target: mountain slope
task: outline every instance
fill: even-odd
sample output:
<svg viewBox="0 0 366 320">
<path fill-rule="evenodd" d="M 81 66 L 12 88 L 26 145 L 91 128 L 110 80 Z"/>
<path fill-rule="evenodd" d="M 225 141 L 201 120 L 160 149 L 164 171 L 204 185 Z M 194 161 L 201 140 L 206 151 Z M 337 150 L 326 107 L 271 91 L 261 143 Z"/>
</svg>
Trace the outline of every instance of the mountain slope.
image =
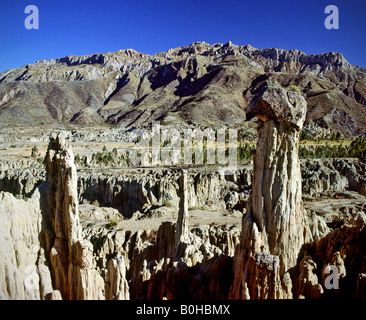
<svg viewBox="0 0 366 320">
<path fill-rule="evenodd" d="M 246 112 L 253 98 L 265 85 L 273 84 L 300 89 L 308 103 L 308 112 L 306 122 L 307 128 L 320 127 L 349 136 L 366 134 L 366 70 L 348 63 L 342 54 L 332 53 L 317 55 L 309 55 L 297 50 L 265 49 L 257 49 L 250 46 L 236 46 L 231 43 L 210 45 L 203 42 L 197 42 L 187 46 L 173 49 L 154 55 L 143 54 L 130 49 L 110 53 L 85 56 L 69 56 L 57 59 L 39 61 L 34 64 L 0 73 L 0 125 L 5 126 L 34 125 L 59 123 L 90 124 L 103 122 L 126 128 L 149 125 L 154 120 L 158 120 L 165 124 L 240 124 L 251 118 Z"/>
</svg>

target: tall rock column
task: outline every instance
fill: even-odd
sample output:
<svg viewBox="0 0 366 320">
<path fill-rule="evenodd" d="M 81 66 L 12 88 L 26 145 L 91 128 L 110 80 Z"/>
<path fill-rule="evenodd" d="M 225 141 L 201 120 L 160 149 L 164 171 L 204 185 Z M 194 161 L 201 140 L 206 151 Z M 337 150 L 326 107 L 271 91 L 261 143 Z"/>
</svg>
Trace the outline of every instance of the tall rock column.
<svg viewBox="0 0 366 320">
<path fill-rule="evenodd" d="M 181 242 L 185 242 L 189 240 L 189 224 L 188 207 L 187 184 L 187 178 L 188 174 L 187 170 L 182 169 L 181 173 L 180 182 L 180 199 L 178 217 L 177 225 L 176 230 L 176 246 Z"/>
<path fill-rule="evenodd" d="M 257 97 L 251 108 L 251 112 L 258 118 L 258 138 L 253 166 L 253 179 L 252 190 L 247 209 L 247 213 L 243 218 L 242 226 L 241 243 L 235 255 L 234 270 L 234 282 L 231 289 L 231 298 L 248 298 L 252 297 L 263 298 L 287 298 L 291 293 L 291 280 L 286 272 L 297 264 L 298 254 L 304 242 L 305 218 L 302 201 L 300 163 L 298 155 L 298 144 L 299 134 L 305 120 L 307 105 L 306 100 L 297 92 L 275 87 L 269 87 Z M 266 288 L 271 291 L 263 292 L 258 295 L 260 284 L 257 280 L 264 276 L 271 282 L 277 282 Z M 266 261 L 278 261 L 269 268 L 263 263 L 259 262 L 258 255 L 266 253 Z"/>
<path fill-rule="evenodd" d="M 75 281 L 70 271 L 70 266 L 73 261 L 72 257 L 74 244 L 81 239 L 81 228 L 79 222 L 77 190 L 77 178 L 73 152 L 66 144 L 63 136 L 60 133 L 56 138 L 51 137 L 46 156 L 45 163 L 47 174 L 47 186 L 48 184 L 47 196 L 48 228 L 46 232 L 46 242 L 52 267 L 52 274 L 55 287 L 60 290 L 63 299 L 72 299 L 75 294 L 71 289 Z"/>
<path fill-rule="evenodd" d="M 56 138 L 51 137 L 45 160 L 47 175 L 45 195 L 46 199 L 42 209 L 45 213 L 45 237 L 46 249 L 48 253 L 48 258 L 51 264 L 51 272 L 55 289 L 60 291 L 63 299 L 100 299 L 104 298 L 104 281 L 94 267 L 95 262 L 93 258 L 92 250 L 92 246 L 90 242 L 82 239 L 81 233 L 82 229 L 79 220 L 77 188 L 77 176 L 73 153 L 70 147 L 66 143 L 62 134 L 58 134 Z"/>
</svg>

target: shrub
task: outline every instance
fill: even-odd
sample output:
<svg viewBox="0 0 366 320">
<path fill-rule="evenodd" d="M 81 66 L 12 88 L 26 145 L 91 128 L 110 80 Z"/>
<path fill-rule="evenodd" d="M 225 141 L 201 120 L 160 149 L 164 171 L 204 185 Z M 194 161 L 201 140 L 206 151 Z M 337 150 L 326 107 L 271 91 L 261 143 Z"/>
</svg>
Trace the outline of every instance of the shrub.
<svg viewBox="0 0 366 320">
<path fill-rule="evenodd" d="M 300 135 L 300 141 L 307 140 L 311 139 L 311 137 L 308 131 L 306 130 L 301 130 Z"/>
<path fill-rule="evenodd" d="M 167 202 L 166 200 L 163 204 L 163 206 L 170 208 L 173 206 L 172 202 L 167 200 Z"/>
<path fill-rule="evenodd" d="M 302 92 L 299 86 L 292 84 L 284 89 L 287 89 L 285 90 L 291 91 L 295 91 L 299 93 L 300 94 L 302 94 Z"/>
<path fill-rule="evenodd" d="M 325 145 L 316 146 L 315 148 L 311 148 L 304 146 L 299 145 L 299 158 L 342 158 L 346 157 L 359 158 L 366 158 L 366 139 L 358 138 L 353 141 L 349 147 L 343 145 L 343 144 L 331 146 L 328 141 Z"/>
<path fill-rule="evenodd" d="M 40 154 L 37 147 L 35 145 L 32 149 L 31 153 L 31 157 L 33 158 L 37 158 Z"/>
<path fill-rule="evenodd" d="M 349 148 L 349 156 L 351 157 L 366 158 L 366 139 L 362 138 L 358 138 L 354 140 L 353 140 Z"/>
<path fill-rule="evenodd" d="M 110 228 L 114 227 L 118 225 L 118 221 L 115 219 L 113 219 L 109 222 L 108 227 Z"/>
<path fill-rule="evenodd" d="M 237 151 L 239 161 L 240 160 L 251 160 L 253 156 L 253 153 L 255 149 L 256 148 L 248 143 L 240 143 L 240 144 Z"/>
</svg>

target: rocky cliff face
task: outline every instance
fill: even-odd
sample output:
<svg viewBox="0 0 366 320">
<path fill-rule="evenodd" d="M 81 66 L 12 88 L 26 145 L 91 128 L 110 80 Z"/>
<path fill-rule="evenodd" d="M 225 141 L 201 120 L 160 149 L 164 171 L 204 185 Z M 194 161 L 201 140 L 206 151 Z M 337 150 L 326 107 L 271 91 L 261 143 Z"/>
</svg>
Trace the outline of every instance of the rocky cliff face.
<svg viewBox="0 0 366 320">
<path fill-rule="evenodd" d="M 251 99 L 268 83 L 277 83 L 284 87 L 297 86 L 308 102 L 306 122 L 306 128 L 315 133 L 339 132 L 347 136 L 361 135 L 365 133 L 366 124 L 365 111 L 366 98 L 365 70 L 349 64 L 342 54 L 334 53 L 315 55 L 308 55 L 297 50 L 266 49 L 262 50 L 247 46 L 238 46 L 231 43 L 210 45 L 203 42 L 197 42 L 189 46 L 176 48 L 151 56 L 128 49 L 110 53 L 85 56 L 71 56 L 39 62 L 16 69 L 6 71 L 0 74 L 0 121 L 3 126 L 10 125 L 15 126 L 24 125 L 65 123 L 86 124 L 106 123 L 129 128 L 149 125 L 156 119 L 165 124 L 242 124 L 246 120 Z M 321 132 L 316 131 L 318 127 L 322 128 Z"/>
<path fill-rule="evenodd" d="M 1 244 L 0 251 L 0 293 L 1 299 L 47 299 L 51 297 L 59 298 L 61 293 L 53 290 L 51 276 L 46 257 L 44 246 L 39 237 L 42 231 L 42 215 L 39 204 L 41 196 L 37 190 L 30 199 L 24 200 L 17 199 L 8 193 L 1 192 L 0 195 Z"/>
</svg>

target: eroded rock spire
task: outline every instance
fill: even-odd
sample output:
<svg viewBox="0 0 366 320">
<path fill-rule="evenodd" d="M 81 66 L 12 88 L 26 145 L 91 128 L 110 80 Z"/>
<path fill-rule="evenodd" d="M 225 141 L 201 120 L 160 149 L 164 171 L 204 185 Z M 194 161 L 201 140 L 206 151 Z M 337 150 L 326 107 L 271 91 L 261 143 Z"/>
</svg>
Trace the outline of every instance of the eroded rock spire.
<svg viewBox="0 0 366 320">
<path fill-rule="evenodd" d="M 291 296 L 291 279 L 286 272 L 296 265 L 299 252 L 304 242 L 305 219 L 302 201 L 300 165 L 297 146 L 299 137 L 299 133 L 305 120 L 307 104 L 304 98 L 296 92 L 274 87 L 269 87 L 257 98 L 252 106 L 251 111 L 258 119 L 258 140 L 254 158 L 252 190 L 247 209 L 247 213 L 243 218 L 241 240 L 240 246 L 236 253 L 234 270 L 235 278 L 231 291 L 231 298 L 278 298 Z M 263 282 L 264 276 L 274 285 L 265 288 L 258 282 Z"/>
<path fill-rule="evenodd" d="M 185 242 L 189 240 L 189 232 L 188 209 L 188 201 L 187 182 L 187 178 L 188 172 L 184 168 L 181 172 L 180 181 L 180 199 L 178 217 L 177 225 L 176 230 L 176 246 L 181 242 Z"/>
<path fill-rule="evenodd" d="M 47 212 L 45 237 L 46 247 L 51 265 L 51 271 L 54 285 L 56 289 L 60 291 L 63 299 L 76 299 L 80 300 L 89 299 L 104 299 L 104 281 L 94 267 L 93 250 L 92 244 L 88 241 L 82 239 L 81 232 L 81 226 L 79 220 L 77 186 L 77 176 L 73 153 L 70 147 L 66 143 L 62 134 L 58 134 L 56 138 L 51 137 L 45 160 L 47 175 L 47 188 L 46 195 L 47 201 L 44 210 Z"/>
</svg>

